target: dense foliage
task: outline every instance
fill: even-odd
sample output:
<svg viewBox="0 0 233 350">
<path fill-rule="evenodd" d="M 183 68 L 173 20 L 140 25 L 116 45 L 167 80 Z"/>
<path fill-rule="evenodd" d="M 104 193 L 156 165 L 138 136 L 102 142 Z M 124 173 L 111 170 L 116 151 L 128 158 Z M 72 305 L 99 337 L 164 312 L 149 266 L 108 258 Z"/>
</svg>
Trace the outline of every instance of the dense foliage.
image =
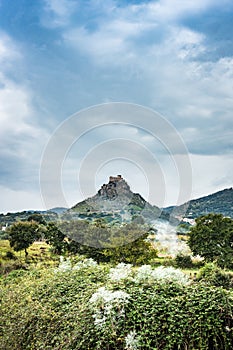
<svg viewBox="0 0 233 350">
<path fill-rule="evenodd" d="M 28 254 L 27 252 L 27 248 L 35 241 L 40 237 L 40 232 L 39 234 L 40 229 L 39 224 L 34 221 L 28 222 L 20 222 L 22 221 L 15 223 L 12 225 L 7 229 L 7 233 L 9 237 L 10 245 L 16 251 L 25 250 L 26 255 Z"/>
<path fill-rule="evenodd" d="M 233 218 L 233 213 L 232 209 L 233 201 L 233 188 L 228 188 L 230 189 L 225 189 L 209 195 L 196 199 L 189 201 L 189 202 L 176 207 L 170 207 L 165 210 L 170 214 L 174 209 L 177 214 L 186 212 L 186 216 L 190 218 L 195 218 L 211 213 L 219 213 L 224 216 Z"/>
<path fill-rule="evenodd" d="M 189 247 L 195 255 L 199 255 L 205 258 L 206 262 L 216 261 L 217 264 L 222 267 L 233 267 L 233 219 L 224 217 L 220 214 L 207 214 L 209 215 L 202 216 L 196 219 L 196 225 L 191 228 L 189 237 L 188 242 Z"/>
<path fill-rule="evenodd" d="M 91 223 L 86 220 L 76 220 L 64 221 L 55 225 L 54 223 L 49 223 L 45 235 L 48 242 L 53 247 L 56 252 L 72 254 L 79 254 L 84 255 L 90 258 L 93 258 L 99 262 L 124 262 L 136 264 L 144 263 L 157 256 L 156 250 L 152 248 L 150 243 L 146 241 L 149 231 L 148 227 L 134 222 L 119 226 L 117 225 L 113 226 L 107 225 L 104 220 L 98 219 Z"/>
<path fill-rule="evenodd" d="M 133 222 L 121 225 L 108 225 L 105 220 L 100 218 L 90 222 L 86 220 L 74 220 L 54 222 L 50 222 L 46 223 L 41 215 L 37 214 L 33 214 L 27 219 L 30 221 L 20 221 L 15 223 L 8 227 L 7 232 L 11 246 L 16 251 L 25 250 L 25 254 L 28 255 L 27 249 L 34 241 L 39 240 L 46 241 L 51 247 L 54 254 L 66 254 L 71 255 L 80 254 L 88 257 L 93 258 L 99 262 L 126 262 L 136 264 L 146 263 L 157 256 L 157 252 L 146 239 L 149 233 L 149 227 L 141 223 Z"/>
<path fill-rule="evenodd" d="M 233 293 L 220 287 L 209 286 L 205 283 L 191 281 L 184 273 L 171 267 L 167 268 L 161 267 L 154 269 L 148 264 L 135 269 L 131 265 L 119 264 L 113 269 L 106 265 L 101 266 L 89 259 L 72 264 L 70 260 L 62 259 L 60 265 L 57 269 L 12 272 L 2 280 L 2 307 L 1 322 L 3 326 L 1 331 L 2 337 L 0 350 L 52 349 L 107 350 L 113 349 L 122 350 L 152 349 L 187 350 L 228 350 L 232 349 L 233 337 L 233 319 L 232 315 L 233 301 Z"/>
</svg>

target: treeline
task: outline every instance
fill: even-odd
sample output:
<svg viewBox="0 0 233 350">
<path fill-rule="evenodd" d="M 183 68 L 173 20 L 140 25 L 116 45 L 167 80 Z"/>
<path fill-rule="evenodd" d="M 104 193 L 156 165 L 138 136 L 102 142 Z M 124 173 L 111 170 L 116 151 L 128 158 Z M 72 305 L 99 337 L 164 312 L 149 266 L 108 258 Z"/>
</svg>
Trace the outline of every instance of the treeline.
<svg viewBox="0 0 233 350">
<path fill-rule="evenodd" d="M 27 249 L 34 242 L 38 240 L 44 240 L 50 245 L 53 252 L 59 255 L 71 255 L 80 254 L 94 259 L 99 262 L 115 261 L 136 264 L 146 263 L 152 258 L 157 256 L 157 252 L 146 239 L 150 233 L 148 225 L 138 223 L 138 220 L 127 224 L 110 226 L 106 224 L 103 219 L 98 219 L 91 222 L 84 220 L 75 220 L 56 222 L 45 222 L 42 216 L 37 214 L 30 218 L 30 221 L 20 221 L 10 226 L 7 230 L 7 234 L 10 242 L 10 246 L 16 251 L 24 250 L 27 257 L 28 253 Z"/>
</svg>

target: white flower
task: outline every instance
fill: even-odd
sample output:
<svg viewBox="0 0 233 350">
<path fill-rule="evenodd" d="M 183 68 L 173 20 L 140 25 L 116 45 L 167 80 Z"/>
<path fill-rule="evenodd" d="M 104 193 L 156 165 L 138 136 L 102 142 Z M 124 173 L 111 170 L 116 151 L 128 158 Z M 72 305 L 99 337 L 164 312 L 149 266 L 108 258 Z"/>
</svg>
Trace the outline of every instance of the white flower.
<svg viewBox="0 0 233 350">
<path fill-rule="evenodd" d="M 136 332 L 135 331 L 131 331 L 130 334 L 129 332 L 125 338 L 125 341 L 126 345 L 125 349 L 130 350 L 135 350 L 139 349 L 139 341 L 136 336 Z"/>
<path fill-rule="evenodd" d="M 111 268 L 110 270 L 109 277 L 111 281 L 120 281 L 120 280 L 128 278 L 132 273 L 132 268 L 131 270 L 132 265 L 131 264 L 119 263 L 115 268 Z"/>
<path fill-rule="evenodd" d="M 96 304 L 100 302 L 107 303 L 114 303 L 119 304 L 123 303 L 128 302 L 129 295 L 126 292 L 118 290 L 119 291 L 112 291 L 108 290 L 104 287 L 100 287 L 92 296 L 89 301 L 91 302 L 89 303 L 94 303 Z"/>
<path fill-rule="evenodd" d="M 189 283 L 190 281 L 187 275 L 180 270 L 172 267 L 165 267 L 161 266 L 153 270 L 153 278 L 159 280 L 176 282 L 185 285 Z"/>
<path fill-rule="evenodd" d="M 62 256 L 60 256 L 60 263 L 57 269 L 55 269 L 55 272 L 64 272 L 74 270 L 78 270 L 83 268 L 94 267 L 98 266 L 97 262 L 92 259 L 93 258 L 87 259 L 82 260 L 84 261 L 78 262 L 75 266 L 74 264 L 73 268 L 69 257 L 65 260 L 66 259 Z"/>
<path fill-rule="evenodd" d="M 142 265 L 142 266 L 138 268 L 136 274 L 134 278 L 134 281 L 138 283 L 144 282 L 149 279 L 152 278 L 153 274 L 153 271 L 150 265 Z"/>
<path fill-rule="evenodd" d="M 124 306 L 128 301 L 130 296 L 126 292 L 118 290 L 119 291 L 112 291 L 108 290 L 104 287 L 100 287 L 91 297 L 89 301 L 91 304 L 95 312 L 93 316 L 95 325 L 102 327 L 105 323 L 107 319 L 115 320 L 116 316 L 120 317 L 124 315 Z"/>
<path fill-rule="evenodd" d="M 95 267 L 98 265 L 96 261 L 91 258 L 87 259 L 82 260 L 84 261 L 79 262 L 75 265 L 73 267 L 74 270 L 78 270 L 82 268 Z"/>
<path fill-rule="evenodd" d="M 102 327 L 105 324 L 106 320 L 106 316 L 104 316 L 98 309 L 97 311 L 93 316 L 94 320 L 94 324 L 98 327 Z"/>
<path fill-rule="evenodd" d="M 182 272 L 181 270 L 173 268 L 174 267 L 165 267 L 161 266 L 153 270 L 150 265 L 143 265 L 137 269 L 137 271 L 134 277 L 134 282 L 139 283 L 145 282 L 148 281 L 157 281 L 155 280 L 164 281 L 171 281 L 186 285 L 187 284 L 189 283 L 189 279 L 187 275 Z"/>
<path fill-rule="evenodd" d="M 54 270 L 57 272 L 63 272 L 72 270 L 72 267 L 70 259 L 68 258 L 65 260 L 63 256 L 60 256 L 60 263 L 57 269 Z"/>
</svg>

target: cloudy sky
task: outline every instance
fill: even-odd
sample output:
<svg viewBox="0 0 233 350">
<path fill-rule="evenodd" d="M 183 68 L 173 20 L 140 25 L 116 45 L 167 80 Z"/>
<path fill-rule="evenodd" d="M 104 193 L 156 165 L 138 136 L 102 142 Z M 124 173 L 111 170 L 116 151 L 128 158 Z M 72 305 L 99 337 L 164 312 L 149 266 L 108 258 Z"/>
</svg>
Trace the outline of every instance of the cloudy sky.
<svg viewBox="0 0 233 350">
<path fill-rule="evenodd" d="M 188 155 L 193 174 L 186 173 L 188 186 L 192 185 L 191 197 L 195 198 L 232 186 L 233 170 L 232 146 L 233 140 L 233 1 L 201 0 L 191 1 L 179 0 L 135 1 L 117 0 L 13 0 L 0 0 L 0 191 L 1 195 L 0 212 L 45 208 L 40 194 L 44 179 L 40 174 L 43 157 L 56 130 L 61 131 L 50 155 L 55 160 L 62 148 L 65 155 L 60 169 L 56 172 L 54 182 L 61 184 L 68 207 L 91 194 L 111 175 L 122 173 L 135 192 L 141 192 L 147 199 L 153 186 L 151 203 L 161 205 L 171 205 L 188 198 L 178 199 L 180 188 L 187 186 L 178 170 L 181 157 Z M 123 102 L 143 106 L 156 112 L 155 125 L 160 117 L 172 128 L 171 135 L 163 139 L 161 130 L 155 135 L 150 134 L 150 128 L 144 128 L 147 122 L 142 115 L 143 122 L 140 129 L 133 112 L 130 125 L 124 123 L 123 113 L 119 124 L 103 125 L 103 119 L 108 124 L 109 119 L 119 118 L 116 112 L 104 108 L 113 102 Z M 50 194 L 51 206 L 65 205 L 63 200 L 56 196 L 56 185 Z M 184 140 L 186 152 L 180 152 L 171 140 Z M 88 107 L 104 104 L 101 115 L 96 120 L 95 108 L 85 112 Z M 77 124 L 69 123 L 69 129 L 64 128 L 74 113 L 85 110 L 75 116 Z M 73 138 L 68 147 L 65 141 L 71 133 Z M 85 125 L 82 137 L 78 138 L 81 128 Z M 53 183 L 47 184 L 50 189 Z"/>
</svg>

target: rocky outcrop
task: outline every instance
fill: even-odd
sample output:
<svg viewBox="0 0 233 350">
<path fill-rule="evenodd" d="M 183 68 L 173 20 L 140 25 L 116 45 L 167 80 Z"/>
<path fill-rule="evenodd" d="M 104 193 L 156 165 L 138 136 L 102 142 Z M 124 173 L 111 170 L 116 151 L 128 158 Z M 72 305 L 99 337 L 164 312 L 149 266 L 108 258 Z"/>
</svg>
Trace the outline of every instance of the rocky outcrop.
<svg viewBox="0 0 233 350">
<path fill-rule="evenodd" d="M 121 175 L 111 176 L 110 175 L 108 184 L 103 184 L 99 190 L 96 195 L 76 204 L 75 206 L 70 209 L 70 213 L 75 211 L 82 219 L 85 215 L 86 218 L 103 216 L 108 218 L 108 215 L 116 216 L 127 217 L 127 220 L 138 215 L 142 215 L 147 218 L 157 216 L 160 211 L 157 207 L 153 206 L 146 201 L 140 194 L 132 192 L 129 185 Z"/>
<path fill-rule="evenodd" d="M 125 180 L 120 176 L 122 175 L 118 175 L 117 177 L 110 176 L 108 184 L 103 184 L 98 192 L 98 196 L 102 198 L 103 199 L 114 200 L 119 196 L 121 196 L 132 197 L 132 193 L 129 186 Z"/>
</svg>

